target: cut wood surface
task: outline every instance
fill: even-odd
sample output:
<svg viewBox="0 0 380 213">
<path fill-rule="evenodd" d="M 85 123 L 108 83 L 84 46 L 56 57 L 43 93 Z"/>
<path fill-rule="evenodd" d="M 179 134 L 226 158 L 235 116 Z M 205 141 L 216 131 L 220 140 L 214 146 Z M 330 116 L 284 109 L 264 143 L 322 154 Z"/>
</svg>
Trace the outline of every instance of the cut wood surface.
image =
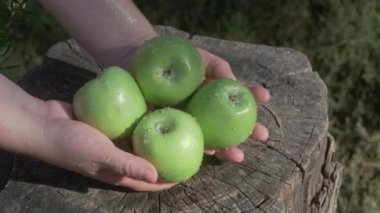
<svg viewBox="0 0 380 213">
<path fill-rule="evenodd" d="M 147 212 L 274 212 L 335 212 L 336 204 L 342 173 L 342 166 L 335 159 L 335 142 L 328 132 L 327 97 L 327 88 L 317 73 L 313 71 L 308 59 L 301 53 L 292 49 L 236 42 L 201 36 L 193 36 L 173 28 L 158 26 L 157 30 L 162 34 L 178 34 L 189 38 L 195 44 L 227 60 L 238 79 L 244 82 L 262 84 L 270 90 L 272 97 L 269 103 L 259 105 L 259 121 L 269 128 L 270 138 L 266 143 L 250 140 L 240 146 L 245 154 L 245 160 L 240 164 L 211 161 L 203 166 L 199 172 L 191 179 L 165 191 L 152 193 L 134 192 L 127 189 L 108 185 L 27 157 L 0 152 L 0 212 Z M 73 95 L 80 86 L 90 79 L 94 78 L 101 69 L 87 53 L 72 40 L 56 44 L 51 48 L 43 64 L 33 69 L 20 81 L 20 85 L 31 94 L 44 100 L 55 99 L 71 102 Z"/>
</svg>

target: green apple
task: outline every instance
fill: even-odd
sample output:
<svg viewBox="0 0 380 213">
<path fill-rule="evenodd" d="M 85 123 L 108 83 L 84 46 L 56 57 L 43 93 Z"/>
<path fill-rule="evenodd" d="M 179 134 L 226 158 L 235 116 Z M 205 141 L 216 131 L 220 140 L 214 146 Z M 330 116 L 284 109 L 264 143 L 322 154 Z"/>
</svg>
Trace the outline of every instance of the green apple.
<svg viewBox="0 0 380 213">
<path fill-rule="evenodd" d="M 187 39 L 177 36 L 159 36 L 147 41 L 142 45 L 138 49 L 133 57 L 131 65 L 131 71 L 143 93 L 144 97 L 148 102 L 158 106 L 172 106 L 181 102 L 191 95 L 203 81 L 205 74 L 205 69 L 200 54 L 194 45 Z"/>
<path fill-rule="evenodd" d="M 177 182 L 186 180 L 193 176 L 199 169 L 203 158 L 204 146 L 202 132 L 199 126 L 193 117 L 187 113 L 173 108 L 164 108 L 149 113 L 143 117 L 136 127 L 133 134 L 133 150 L 135 154 L 146 159 L 154 165 L 158 172 L 159 180 L 167 182 Z"/>
<path fill-rule="evenodd" d="M 88 82 L 78 90 L 74 96 L 73 105 L 74 113 L 77 119 L 86 123 L 96 128 L 102 132 L 112 140 L 119 140 L 131 133 L 133 128 L 137 122 L 143 115 L 146 112 L 147 108 L 144 98 L 136 83 L 130 73 L 119 67 L 111 67 L 106 69 L 94 79 Z"/>
<path fill-rule="evenodd" d="M 248 88 L 240 82 L 232 80 L 216 80 L 199 89 L 190 100 L 185 110 L 190 114 L 195 117 L 201 128 L 204 138 L 205 145 L 210 147 L 221 148 L 226 148 L 237 145 L 245 141 L 251 133 L 255 125 L 257 113 L 257 106 L 254 97 Z"/>
</svg>

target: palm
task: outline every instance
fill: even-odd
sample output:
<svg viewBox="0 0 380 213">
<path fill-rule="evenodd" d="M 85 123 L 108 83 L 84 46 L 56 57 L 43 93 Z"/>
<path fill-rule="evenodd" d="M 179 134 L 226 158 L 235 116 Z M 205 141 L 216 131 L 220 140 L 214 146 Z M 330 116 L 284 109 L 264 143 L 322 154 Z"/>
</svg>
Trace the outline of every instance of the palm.
<svg viewBox="0 0 380 213">
<path fill-rule="evenodd" d="M 54 101 L 47 102 L 49 113 L 45 133 L 45 149 L 46 156 L 41 156 L 44 160 L 56 165 L 82 174 L 110 184 L 126 186 L 138 190 L 142 190 L 155 191 L 172 186 L 174 184 L 161 184 L 155 183 L 157 179 L 157 173 L 153 166 L 148 161 L 117 148 L 106 136 L 94 128 L 84 123 L 74 120 L 71 108 L 71 105 L 62 102 Z"/>
</svg>

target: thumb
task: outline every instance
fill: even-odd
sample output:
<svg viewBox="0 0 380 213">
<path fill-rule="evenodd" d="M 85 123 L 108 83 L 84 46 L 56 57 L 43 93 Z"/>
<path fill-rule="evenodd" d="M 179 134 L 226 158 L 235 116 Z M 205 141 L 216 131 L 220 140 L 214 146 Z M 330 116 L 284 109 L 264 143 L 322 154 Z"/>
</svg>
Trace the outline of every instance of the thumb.
<svg viewBox="0 0 380 213">
<path fill-rule="evenodd" d="M 130 178 L 144 181 L 153 183 L 157 181 L 158 175 L 156 170 L 154 166 L 146 160 L 142 158 L 127 152 L 125 152 L 116 147 L 115 146 L 113 152 L 111 156 L 106 162 L 107 166 L 111 167 L 114 171 L 120 174 L 120 175 L 130 177 Z"/>
</svg>

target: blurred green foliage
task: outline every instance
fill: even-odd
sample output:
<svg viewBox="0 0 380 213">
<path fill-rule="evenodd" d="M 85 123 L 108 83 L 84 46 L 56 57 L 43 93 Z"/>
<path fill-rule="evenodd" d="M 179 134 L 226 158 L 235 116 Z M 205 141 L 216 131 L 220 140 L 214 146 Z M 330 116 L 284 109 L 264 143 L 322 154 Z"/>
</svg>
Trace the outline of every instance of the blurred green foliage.
<svg viewBox="0 0 380 213">
<path fill-rule="evenodd" d="M 36 1 L 32 0 L 0 0 L 0 72 L 6 75 L 13 80 L 18 80 L 28 68 L 41 63 L 43 57 L 49 47 L 58 41 L 68 37 L 67 33 L 61 28 L 57 22 L 42 9 Z"/>
<path fill-rule="evenodd" d="M 340 193 L 338 212 L 380 212 L 380 40 L 380 0 L 305 0 L 301 1 L 281 0 L 242 0 L 238 1 L 220 0 L 173 0 L 169 2 L 162 0 L 140 0 L 135 2 L 152 23 L 173 26 L 191 33 L 212 36 L 232 40 L 236 40 L 278 46 L 285 46 L 299 50 L 307 55 L 315 70 L 319 73 L 328 86 L 329 98 L 330 131 L 337 141 L 337 154 L 339 161 L 344 164 L 344 178 Z M 10 69 L 16 65 L 22 70 L 40 61 L 49 46 L 55 42 L 68 37 L 59 25 L 31 0 L 7 1 L 0 2 L 0 39 L 1 43 L 0 70 L 11 76 L 14 70 Z"/>
</svg>

